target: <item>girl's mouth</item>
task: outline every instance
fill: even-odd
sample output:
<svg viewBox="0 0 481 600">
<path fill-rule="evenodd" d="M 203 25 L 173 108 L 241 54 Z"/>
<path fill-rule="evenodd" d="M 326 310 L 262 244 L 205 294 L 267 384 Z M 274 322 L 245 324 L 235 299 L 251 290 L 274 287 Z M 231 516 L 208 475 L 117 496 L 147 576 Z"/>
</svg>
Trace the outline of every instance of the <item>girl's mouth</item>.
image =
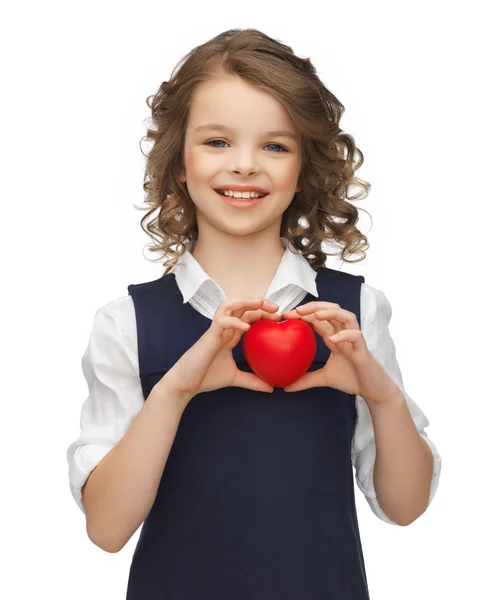
<svg viewBox="0 0 481 600">
<path fill-rule="evenodd" d="M 236 208 L 245 209 L 259 205 L 268 194 L 264 194 L 248 198 L 236 197 L 224 194 L 224 190 L 214 190 L 222 199 L 224 203 L 232 207 Z"/>
<path fill-rule="evenodd" d="M 227 195 L 225 190 L 215 190 L 217 193 L 225 197 L 229 197 L 233 199 L 240 200 L 250 200 L 258 198 L 262 198 L 268 195 L 267 193 L 265 194 L 257 194 L 249 198 L 237 197 L 228 194 Z"/>
</svg>

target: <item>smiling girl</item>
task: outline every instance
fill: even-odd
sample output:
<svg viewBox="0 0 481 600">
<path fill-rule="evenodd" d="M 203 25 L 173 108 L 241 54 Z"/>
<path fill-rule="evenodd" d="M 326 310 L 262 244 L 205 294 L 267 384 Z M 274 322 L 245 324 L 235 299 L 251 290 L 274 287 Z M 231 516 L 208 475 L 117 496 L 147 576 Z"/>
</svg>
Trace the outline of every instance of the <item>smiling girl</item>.
<svg viewBox="0 0 481 600">
<path fill-rule="evenodd" d="M 368 247 L 366 238 L 357 230 L 358 213 L 348 193 L 351 185 L 371 187 L 353 175 L 362 163 L 362 153 L 338 125 L 345 107 L 320 81 L 310 60 L 297 57 L 291 48 L 255 29 L 229 30 L 191 51 L 150 100 L 153 125 L 146 136 L 154 143 L 147 157 L 144 188 L 150 208 L 141 222 L 164 261 L 165 272 L 156 280 L 128 286 L 128 294 L 98 309 L 82 365 L 90 390 L 81 415 L 82 434 L 68 449 L 70 487 L 85 516 L 90 540 L 108 552 L 119 552 L 142 524 L 130 569 L 127 600 L 315 600 L 367 600 L 369 595 L 355 504 L 353 474 L 375 515 L 391 525 L 409 525 L 425 511 L 435 495 L 441 467 L 439 452 L 423 430 L 430 422 L 405 390 L 388 328 L 392 309 L 384 293 L 366 284 L 363 276 L 328 269 L 322 243 L 337 242 L 343 259 Z M 316 355 L 307 373 L 287 388 L 275 388 L 258 378 L 247 365 L 242 349 L 242 336 L 256 320 L 279 320 L 300 318 L 312 327 L 317 339 Z"/>
</svg>

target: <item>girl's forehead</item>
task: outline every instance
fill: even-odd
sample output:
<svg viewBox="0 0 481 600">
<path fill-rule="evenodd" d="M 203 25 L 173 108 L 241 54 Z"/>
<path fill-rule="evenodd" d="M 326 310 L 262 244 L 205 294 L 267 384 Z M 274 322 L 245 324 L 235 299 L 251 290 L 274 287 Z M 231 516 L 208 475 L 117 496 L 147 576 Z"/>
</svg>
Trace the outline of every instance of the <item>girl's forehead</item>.
<svg viewBox="0 0 481 600">
<path fill-rule="evenodd" d="M 290 116 L 282 104 L 269 92 L 254 86 L 238 77 L 231 77 L 205 81 L 198 85 L 193 95 L 189 112 L 189 125 L 192 133 L 199 134 L 211 130 L 221 132 L 232 133 L 239 131 L 285 131 L 295 135 L 295 128 Z"/>
<path fill-rule="evenodd" d="M 230 103 L 235 102 L 236 98 L 242 97 L 249 98 L 252 102 L 269 101 L 277 101 L 274 97 L 266 91 L 259 88 L 238 76 L 228 76 L 221 78 L 208 79 L 198 84 L 194 92 L 192 101 L 198 104 L 208 101 L 212 103 L 223 103 L 227 101 Z"/>
</svg>

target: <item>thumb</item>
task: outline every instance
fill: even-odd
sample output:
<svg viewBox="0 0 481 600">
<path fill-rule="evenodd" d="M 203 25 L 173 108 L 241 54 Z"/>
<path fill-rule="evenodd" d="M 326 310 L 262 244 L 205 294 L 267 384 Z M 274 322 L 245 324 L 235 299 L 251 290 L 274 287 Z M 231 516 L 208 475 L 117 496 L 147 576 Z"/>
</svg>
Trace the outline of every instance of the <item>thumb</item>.
<svg viewBox="0 0 481 600">
<path fill-rule="evenodd" d="M 283 388 L 285 392 L 292 392 L 299 391 L 314 387 L 323 387 L 325 384 L 319 372 L 313 371 L 306 373 L 297 380 L 291 384 Z"/>
<path fill-rule="evenodd" d="M 269 392 L 273 392 L 274 388 L 273 386 L 265 382 L 253 373 L 238 370 L 237 373 L 236 379 L 233 385 L 235 387 L 241 387 L 256 391 Z"/>
</svg>

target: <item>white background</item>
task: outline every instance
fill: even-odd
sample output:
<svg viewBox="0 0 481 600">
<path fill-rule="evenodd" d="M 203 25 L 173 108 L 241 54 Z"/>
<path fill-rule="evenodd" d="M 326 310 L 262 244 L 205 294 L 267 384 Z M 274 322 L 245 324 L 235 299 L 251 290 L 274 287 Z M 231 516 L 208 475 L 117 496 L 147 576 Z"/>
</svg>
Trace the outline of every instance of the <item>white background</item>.
<svg viewBox="0 0 481 600">
<path fill-rule="evenodd" d="M 97 308 L 127 293 L 127 285 L 160 277 L 163 266 L 146 260 L 149 238 L 141 231 L 142 180 L 144 159 L 138 147 L 149 111 L 145 101 L 168 78 L 176 62 L 193 47 L 232 27 L 255 27 L 291 46 L 298 55 L 312 59 L 323 82 L 347 107 L 340 126 L 354 137 L 366 160 L 357 175 L 373 184 L 368 199 L 356 203 L 374 218 L 362 212 L 359 227 L 371 244 L 366 261 L 341 266 L 344 271 L 364 275 L 367 283 L 384 291 L 394 308 L 390 327 L 407 391 L 429 417 L 428 434 L 438 446 L 444 462 L 438 493 L 428 511 L 410 527 L 394 527 L 376 518 L 356 485 L 358 514 L 372 600 L 471 598 L 479 595 L 479 412 L 480 306 L 478 289 L 480 197 L 478 180 L 480 147 L 479 34 L 473 2 L 317 2 L 206 2 L 194 5 L 160 2 L 20 2 L 3 11 L 1 30 L 1 184 L 3 346 L 1 465 L 2 545 L 5 552 L 1 567 L 0 596 L 9 600 L 29 598 L 115 600 L 124 599 L 130 563 L 139 530 L 119 554 L 108 554 L 92 544 L 86 535 L 84 517 L 68 491 L 66 447 L 79 435 L 80 410 L 88 392 L 80 364 Z M 327 266 L 340 267 L 336 258 L 329 258 Z"/>
</svg>

